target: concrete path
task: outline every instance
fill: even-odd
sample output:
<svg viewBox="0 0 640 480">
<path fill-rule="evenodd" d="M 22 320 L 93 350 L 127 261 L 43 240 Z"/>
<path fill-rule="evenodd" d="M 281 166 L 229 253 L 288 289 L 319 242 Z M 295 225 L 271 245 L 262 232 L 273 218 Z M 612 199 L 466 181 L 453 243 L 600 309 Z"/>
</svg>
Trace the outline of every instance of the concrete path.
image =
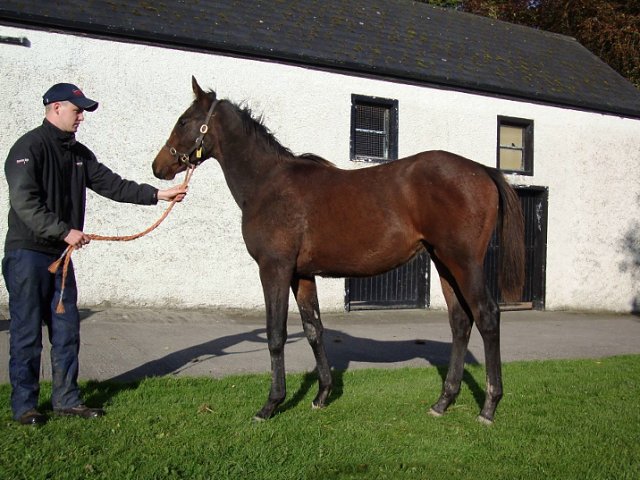
<svg viewBox="0 0 640 480">
<path fill-rule="evenodd" d="M 149 376 L 219 376 L 269 371 L 270 364 L 265 331 L 264 313 L 255 311 L 191 310 L 175 310 L 124 308 L 96 308 L 82 311 L 80 366 L 80 379 L 129 381 Z M 378 368 L 438 365 L 448 363 L 451 336 L 446 313 L 421 310 L 323 313 L 327 351 L 331 364 L 335 369 Z M 624 354 L 640 354 L 640 317 L 628 315 L 520 311 L 502 313 L 502 361 L 580 358 L 595 358 Z M 315 366 L 313 356 L 302 330 L 299 315 L 291 314 L 289 321 L 289 335 L 285 353 L 287 371 L 311 371 Z M 0 382 L 8 383 L 9 325 L 6 309 L 0 309 Z M 484 363 L 484 352 L 480 336 L 474 327 L 466 361 Z M 42 378 L 50 379 L 49 347 L 44 330 L 45 346 L 43 351 Z"/>
</svg>

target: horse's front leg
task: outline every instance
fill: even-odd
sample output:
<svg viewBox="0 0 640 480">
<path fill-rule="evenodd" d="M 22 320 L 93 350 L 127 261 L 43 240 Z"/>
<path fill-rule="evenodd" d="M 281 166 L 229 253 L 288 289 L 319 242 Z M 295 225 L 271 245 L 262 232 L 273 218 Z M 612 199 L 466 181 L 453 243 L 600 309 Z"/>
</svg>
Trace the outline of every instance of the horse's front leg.
<svg viewBox="0 0 640 480">
<path fill-rule="evenodd" d="M 295 277 L 291 286 L 299 308 L 304 330 L 315 357 L 319 382 L 319 388 L 318 393 L 312 403 L 312 408 L 321 408 L 325 406 L 331 391 L 332 385 L 332 380 L 330 368 L 325 349 L 323 339 L 323 326 L 321 320 L 315 279 L 313 277 L 309 278 L 301 278 Z"/>
<path fill-rule="evenodd" d="M 289 286 L 291 279 L 291 272 L 278 265 L 259 265 L 266 307 L 266 324 L 269 353 L 270 351 L 272 377 L 270 393 L 267 401 L 261 410 L 254 416 L 254 420 L 264 420 L 270 418 L 278 407 L 284 400 L 286 396 L 286 385 L 284 355 L 284 347 L 287 337 L 286 325 L 287 321 Z"/>
</svg>

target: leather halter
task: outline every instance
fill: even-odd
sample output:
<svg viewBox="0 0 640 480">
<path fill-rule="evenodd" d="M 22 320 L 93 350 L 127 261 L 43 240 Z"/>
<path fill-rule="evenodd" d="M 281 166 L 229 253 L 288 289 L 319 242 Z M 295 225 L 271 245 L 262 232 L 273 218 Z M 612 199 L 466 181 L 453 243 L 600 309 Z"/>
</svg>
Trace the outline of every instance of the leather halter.
<svg viewBox="0 0 640 480">
<path fill-rule="evenodd" d="M 208 130 L 208 125 L 210 120 L 214 115 L 214 110 L 219 101 L 220 100 L 216 100 L 211 104 L 204 122 L 200 128 L 200 135 L 195 140 L 194 145 L 191 150 L 185 153 L 180 152 L 170 145 L 166 144 L 165 147 L 169 149 L 170 154 L 175 158 L 178 163 L 182 163 L 188 168 L 194 168 L 204 161 L 202 157 L 203 145 L 203 140 Z M 196 161 L 192 162 L 191 157 L 195 152 L 196 156 Z"/>
</svg>

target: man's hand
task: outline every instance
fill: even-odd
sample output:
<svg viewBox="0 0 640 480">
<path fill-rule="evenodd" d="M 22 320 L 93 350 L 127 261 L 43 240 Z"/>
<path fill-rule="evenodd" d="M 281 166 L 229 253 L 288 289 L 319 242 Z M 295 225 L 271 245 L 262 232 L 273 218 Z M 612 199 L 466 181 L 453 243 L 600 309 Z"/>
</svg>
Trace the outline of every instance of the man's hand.
<svg viewBox="0 0 640 480">
<path fill-rule="evenodd" d="M 72 246 L 76 249 L 80 249 L 83 246 L 89 244 L 91 240 L 90 237 L 85 234 L 81 231 L 73 229 L 71 229 L 67 236 L 63 239 L 66 243 Z"/>
<path fill-rule="evenodd" d="M 172 201 L 175 199 L 176 202 L 181 202 L 184 198 L 187 192 L 188 187 L 181 185 L 176 186 L 162 190 L 158 190 L 157 196 L 158 200 L 168 201 Z"/>
</svg>

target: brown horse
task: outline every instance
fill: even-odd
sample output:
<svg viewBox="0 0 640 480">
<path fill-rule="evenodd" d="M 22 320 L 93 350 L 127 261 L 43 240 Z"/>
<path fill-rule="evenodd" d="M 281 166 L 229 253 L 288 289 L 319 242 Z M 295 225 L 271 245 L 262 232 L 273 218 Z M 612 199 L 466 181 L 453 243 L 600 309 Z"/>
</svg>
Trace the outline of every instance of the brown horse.
<svg viewBox="0 0 640 480">
<path fill-rule="evenodd" d="M 266 305 L 266 322 L 273 380 L 267 402 L 254 418 L 269 419 L 286 397 L 284 347 L 287 336 L 288 289 L 293 291 L 317 365 L 320 389 L 311 406 L 324 407 L 331 390 L 332 379 L 323 339 L 315 276 L 343 277 L 372 276 L 401 265 L 426 248 L 439 272 L 448 309 L 453 340 L 449 369 L 440 397 L 430 410 L 433 415 L 442 415 L 458 394 L 464 370 L 464 359 L 474 321 L 484 341 L 487 377 L 487 394 L 479 419 L 491 423 L 502 391 L 499 337 L 500 312 L 485 283 L 483 263 L 492 232 L 498 225 L 501 242 L 500 275 L 503 298 L 516 300 L 522 291 L 524 262 L 523 218 L 518 197 L 499 171 L 448 152 L 429 151 L 381 165 L 355 170 L 343 170 L 315 155 L 294 156 L 248 111 L 226 100 L 217 100 L 215 91 L 204 92 L 193 77 L 192 86 L 196 98 L 190 107 L 180 116 L 168 140 L 153 162 L 153 172 L 157 178 L 169 179 L 208 158 L 217 158 L 234 199 L 242 211 L 242 233 L 248 251 L 258 264 Z"/>
</svg>

